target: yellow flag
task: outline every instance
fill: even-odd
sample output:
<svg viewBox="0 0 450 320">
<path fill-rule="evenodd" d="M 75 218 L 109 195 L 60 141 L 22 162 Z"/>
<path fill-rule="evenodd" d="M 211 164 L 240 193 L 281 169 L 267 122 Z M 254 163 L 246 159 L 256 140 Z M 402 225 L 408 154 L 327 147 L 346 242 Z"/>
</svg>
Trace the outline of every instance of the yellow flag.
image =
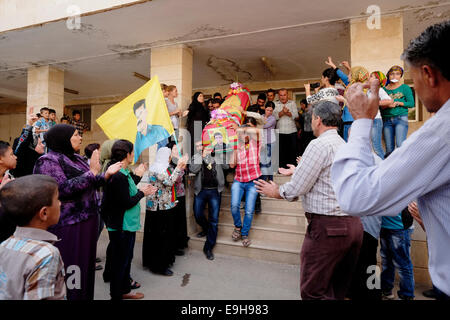
<svg viewBox="0 0 450 320">
<path fill-rule="evenodd" d="M 158 77 L 154 76 L 151 80 L 120 102 L 112 107 L 98 118 L 96 121 L 108 137 L 110 139 L 126 139 L 134 143 L 135 163 L 142 152 L 148 147 L 166 139 L 175 132 L 166 105 L 159 82 Z"/>
</svg>

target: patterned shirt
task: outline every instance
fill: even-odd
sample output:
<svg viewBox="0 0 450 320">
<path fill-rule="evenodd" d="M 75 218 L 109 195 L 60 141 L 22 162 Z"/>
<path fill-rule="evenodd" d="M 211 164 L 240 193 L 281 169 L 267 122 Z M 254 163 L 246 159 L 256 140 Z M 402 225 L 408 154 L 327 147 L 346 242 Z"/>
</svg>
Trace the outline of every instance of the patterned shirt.
<svg viewBox="0 0 450 320">
<path fill-rule="evenodd" d="M 75 127 L 78 132 L 80 136 L 82 136 L 84 131 L 88 129 L 87 124 L 84 124 L 86 123 L 80 121 L 72 120 L 71 123 L 71 125 Z"/>
<path fill-rule="evenodd" d="M 276 102 L 275 107 L 273 114 L 277 121 L 277 128 L 280 134 L 289 134 L 297 132 L 296 124 L 295 123 L 295 119 L 299 117 L 298 110 L 294 101 L 290 100 L 284 104 L 279 101 Z M 288 108 L 290 113 L 291 113 L 291 117 L 285 115 L 279 118 L 279 113 L 283 110 L 284 106 Z"/>
<path fill-rule="evenodd" d="M 261 176 L 260 163 L 260 144 L 255 140 L 251 138 L 248 144 L 244 143 L 240 143 L 237 150 L 237 161 L 235 179 L 240 182 L 249 182 L 258 178 Z"/>
<path fill-rule="evenodd" d="M 43 142 L 44 140 L 44 136 L 45 132 L 36 133 L 36 130 L 46 130 L 50 129 L 50 121 L 47 121 L 43 118 L 42 118 L 35 122 L 35 123 L 33 127 L 33 132 L 35 135 L 36 136 L 40 137 Z"/>
<path fill-rule="evenodd" d="M 280 186 L 279 191 L 280 195 L 285 199 L 291 201 L 297 200 L 300 195 L 305 211 L 308 212 L 318 214 L 334 216 L 346 216 L 347 214 L 342 212 L 337 201 L 331 182 L 331 166 L 333 162 L 334 156 L 340 146 L 345 144 L 344 140 L 339 136 L 336 129 L 330 129 L 321 134 L 318 138 L 311 141 L 305 151 L 300 162 L 297 166 L 290 182 Z"/>
<path fill-rule="evenodd" d="M 40 300 L 44 299 L 59 300 L 65 299 L 66 294 L 64 265 L 59 250 L 52 244 L 57 241 L 56 236 L 44 230 L 32 228 L 17 227 L 15 234 L 0 244 L 0 300 Z"/>
<path fill-rule="evenodd" d="M 144 178 L 141 182 L 149 183 L 158 188 L 156 193 L 152 195 L 146 196 L 146 209 L 151 211 L 164 210 L 168 210 L 174 208 L 178 202 L 175 198 L 174 192 L 175 190 L 175 185 L 178 179 L 183 175 L 184 171 L 180 169 L 176 167 L 170 175 L 166 172 L 162 174 L 149 171 L 147 180 Z"/>
<path fill-rule="evenodd" d="M 339 104 L 339 102 L 336 98 L 339 94 L 338 90 L 334 88 L 325 88 L 321 89 L 315 94 L 308 96 L 307 97 L 307 103 L 313 105 L 321 101 L 330 101 L 334 103 Z"/>
</svg>

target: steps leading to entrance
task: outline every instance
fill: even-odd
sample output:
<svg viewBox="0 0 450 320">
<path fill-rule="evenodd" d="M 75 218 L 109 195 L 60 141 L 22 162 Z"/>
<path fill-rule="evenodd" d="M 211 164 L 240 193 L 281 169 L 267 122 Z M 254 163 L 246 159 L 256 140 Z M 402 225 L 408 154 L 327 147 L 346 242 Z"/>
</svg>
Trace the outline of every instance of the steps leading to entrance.
<svg viewBox="0 0 450 320">
<path fill-rule="evenodd" d="M 262 210 L 261 214 L 253 215 L 252 225 L 249 233 L 249 237 L 252 241 L 251 247 L 243 247 L 241 241 L 234 242 L 231 237 L 234 226 L 233 219 L 231 213 L 231 199 L 230 188 L 233 181 L 232 176 L 228 175 L 227 180 L 231 185 L 222 192 L 221 208 L 219 214 L 218 235 L 214 252 L 223 254 L 284 263 L 291 264 L 300 264 L 300 252 L 306 230 L 307 223 L 303 207 L 301 201 L 297 201 L 289 202 L 283 199 L 274 199 L 266 197 L 261 197 Z M 191 232 L 189 246 L 196 250 L 202 250 L 207 237 L 197 238 L 196 234 L 200 231 L 200 227 L 193 223 L 195 231 Z M 273 181 L 279 185 L 289 181 L 290 177 L 275 175 Z M 243 221 L 244 209 L 240 209 L 241 215 Z M 208 216 L 208 211 L 206 207 L 204 215 Z"/>
<path fill-rule="evenodd" d="M 252 239 L 252 244 L 248 247 L 243 247 L 242 242 L 240 241 L 235 242 L 231 240 L 230 234 L 229 236 L 218 236 L 214 252 L 217 253 L 235 256 L 245 257 L 260 260 L 277 262 L 291 264 L 300 264 L 300 255 L 299 255 L 303 239 L 297 243 L 281 241 L 282 240 L 272 241 L 262 240 L 256 239 Z M 198 238 L 192 234 L 189 243 L 190 248 L 202 251 L 206 237 Z"/>
</svg>

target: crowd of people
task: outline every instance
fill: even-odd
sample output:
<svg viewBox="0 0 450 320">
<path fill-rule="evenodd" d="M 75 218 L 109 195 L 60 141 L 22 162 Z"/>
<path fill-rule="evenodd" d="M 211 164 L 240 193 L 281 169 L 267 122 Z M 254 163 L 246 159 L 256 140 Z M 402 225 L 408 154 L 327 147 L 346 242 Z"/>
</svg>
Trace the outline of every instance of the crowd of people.
<svg viewBox="0 0 450 320">
<path fill-rule="evenodd" d="M 449 257 L 444 244 L 450 240 L 450 217 L 448 213 L 450 173 L 449 118 L 450 76 L 445 53 L 440 46 L 450 39 L 450 22 L 444 22 L 430 27 L 410 44 L 402 56 L 410 69 L 417 94 L 433 117 L 408 139 L 408 109 L 416 106 L 411 88 L 401 82 L 404 72 L 400 66 L 393 66 L 385 73 L 342 62 L 345 72 L 337 67 L 329 56 L 320 83 L 305 84 L 306 98 L 297 106 L 285 88 L 259 93 L 256 103 L 243 110 L 244 121 L 237 129 L 237 146 L 231 147 L 221 132 L 215 132 L 211 144 L 207 145 L 202 140 L 202 130 L 209 122 L 212 114 L 225 101 L 219 92 L 206 102 L 203 92 L 196 92 L 187 110 L 183 112 L 175 100 L 178 94 L 176 86 L 162 84 L 161 87 L 175 132 L 174 136 L 158 143 L 155 159 L 150 166 L 144 163 L 134 166 L 134 144 L 126 140 L 111 140 L 86 146 L 84 158 L 80 153 L 83 132 L 87 129 L 75 111 L 72 122 L 56 124 L 56 114 L 47 108 L 40 109 L 42 118 L 31 117 L 14 146 L 0 140 L 0 214 L 1 240 L 0 299 L 48 299 L 91 300 L 94 296 L 97 242 L 105 224 L 109 237 L 103 279 L 110 284 L 111 299 L 143 299 L 143 293 L 130 291 L 141 286 L 130 276 L 137 230 L 141 230 L 141 199 L 145 198 L 145 220 L 143 230 L 142 265 L 153 273 L 168 276 L 174 275 L 171 267 L 188 246 L 185 191 L 187 174 L 194 174 L 194 217 L 201 230 L 196 236 L 206 238 L 203 250 L 207 260 L 214 260 L 213 250 L 217 240 L 221 195 L 227 184 L 227 174 L 233 174 L 230 213 L 235 224 L 230 239 L 251 247 L 251 227 L 254 214 L 261 212 L 261 195 L 292 201 L 301 198 L 308 225 L 301 252 L 300 294 L 302 299 L 394 299 L 394 277 L 396 268 L 400 275 L 398 299 L 414 300 L 414 275 L 410 252 L 414 218 L 427 233 L 430 263 L 429 267 L 433 288 L 428 294 L 440 299 L 450 299 Z M 379 242 L 381 255 L 381 287 L 373 288 L 368 285 L 372 267 L 376 267 Z M 184 116 L 191 143 L 186 151 L 177 143 Z M 280 187 L 272 180 L 276 171 L 292 179 Z M 69 286 L 64 284 L 74 271 L 73 265 L 80 270 L 78 282 Z"/>
</svg>

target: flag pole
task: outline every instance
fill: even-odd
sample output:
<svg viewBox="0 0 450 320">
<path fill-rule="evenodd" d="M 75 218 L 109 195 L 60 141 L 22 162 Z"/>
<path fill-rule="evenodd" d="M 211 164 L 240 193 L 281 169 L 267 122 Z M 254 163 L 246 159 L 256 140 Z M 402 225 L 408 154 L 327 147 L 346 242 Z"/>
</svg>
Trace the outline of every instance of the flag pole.
<svg viewBox="0 0 450 320">
<path fill-rule="evenodd" d="M 174 133 L 172 135 L 174 138 L 177 148 L 179 156 L 179 159 L 183 158 L 182 157 L 180 150 L 180 148 L 178 146 L 178 142 L 176 136 L 175 132 L 176 134 L 175 130 Z"/>
</svg>

